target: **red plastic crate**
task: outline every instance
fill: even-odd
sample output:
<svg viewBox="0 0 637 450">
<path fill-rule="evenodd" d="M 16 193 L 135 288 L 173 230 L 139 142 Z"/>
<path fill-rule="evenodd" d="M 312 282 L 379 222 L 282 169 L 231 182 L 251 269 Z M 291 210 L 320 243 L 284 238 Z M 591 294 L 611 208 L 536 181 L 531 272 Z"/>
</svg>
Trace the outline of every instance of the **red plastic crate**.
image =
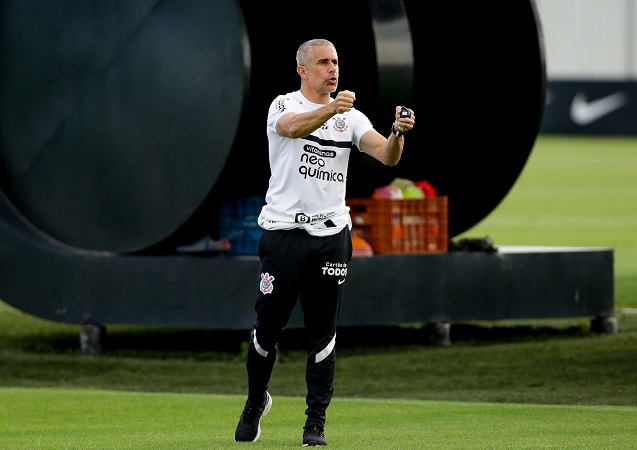
<svg viewBox="0 0 637 450">
<path fill-rule="evenodd" d="M 353 224 L 352 235 L 362 237 L 371 245 L 375 254 L 395 254 L 436 253 L 448 251 L 448 196 L 438 196 L 421 199 L 384 200 L 365 198 L 348 198 L 346 202 L 350 209 Z"/>
</svg>

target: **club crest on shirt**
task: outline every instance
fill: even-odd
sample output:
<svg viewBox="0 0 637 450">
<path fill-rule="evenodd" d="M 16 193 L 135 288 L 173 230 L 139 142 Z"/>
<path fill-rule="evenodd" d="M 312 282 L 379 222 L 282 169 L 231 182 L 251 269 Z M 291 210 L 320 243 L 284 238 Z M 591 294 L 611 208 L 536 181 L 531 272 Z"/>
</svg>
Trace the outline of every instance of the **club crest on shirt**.
<svg viewBox="0 0 637 450">
<path fill-rule="evenodd" d="M 268 294 L 272 292 L 273 290 L 273 282 L 275 278 L 268 273 L 261 273 L 260 289 L 263 294 Z"/>
<path fill-rule="evenodd" d="M 345 117 L 334 117 L 331 119 L 335 122 L 333 122 L 333 129 L 341 133 L 345 132 L 348 128 Z"/>
</svg>

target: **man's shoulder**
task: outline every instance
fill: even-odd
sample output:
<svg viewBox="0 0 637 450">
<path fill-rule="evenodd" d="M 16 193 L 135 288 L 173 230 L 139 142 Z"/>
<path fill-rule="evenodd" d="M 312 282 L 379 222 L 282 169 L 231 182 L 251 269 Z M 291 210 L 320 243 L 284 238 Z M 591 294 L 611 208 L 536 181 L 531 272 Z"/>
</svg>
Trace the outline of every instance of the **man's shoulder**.
<svg viewBox="0 0 637 450">
<path fill-rule="evenodd" d="M 299 99 L 297 95 L 299 91 L 290 92 L 285 94 L 280 94 L 275 97 L 271 102 L 271 106 L 278 110 L 284 110 L 286 109 L 284 105 L 288 104 L 291 102 L 300 104 L 302 103 Z"/>
<path fill-rule="evenodd" d="M 298 101 L 299 101 L 298 95 L 299 97 L 300 91 L 298 90 L 290 92 L 283 94 L 278 94 L 275 98 L 274 100 L 285 99 L 287 100 L 292 99 Z"/>
</svg>

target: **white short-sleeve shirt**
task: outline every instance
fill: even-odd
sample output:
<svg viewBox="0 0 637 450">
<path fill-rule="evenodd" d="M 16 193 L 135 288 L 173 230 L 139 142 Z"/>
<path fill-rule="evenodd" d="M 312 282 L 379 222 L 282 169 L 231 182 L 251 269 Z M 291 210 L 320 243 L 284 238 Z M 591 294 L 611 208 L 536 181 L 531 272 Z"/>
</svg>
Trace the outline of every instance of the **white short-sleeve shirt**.
<svg viewBox="0 0 637 450">
<path fill-rule="evenodd" d="M 276 124 L 280 116 L 288 112 L 302 113 L 312 111 L 324 105 L 308 101 L 299 90 L 285 95 L 278 95 L 270 105 L 267 121 L 267 130 L 269 145 L 269 159 L 271 171 L 265 205 L 258 218 L 259 225 L 268 230 L 280 230 L 298 228 L 304 228 L 310 235 L 321 236 L 337 234 L 345 226 L 351 227 L 351 219 L 345 201 L 346 185 L 349 156 L 353 145 L 359 147 L 361 135 L 374 128 L 368 118 L 361 112 L 353 108 L 348 112 L 335 115 L 308 136 L 295 139 L 279 136 L 276 131 Z"/>
</svg>

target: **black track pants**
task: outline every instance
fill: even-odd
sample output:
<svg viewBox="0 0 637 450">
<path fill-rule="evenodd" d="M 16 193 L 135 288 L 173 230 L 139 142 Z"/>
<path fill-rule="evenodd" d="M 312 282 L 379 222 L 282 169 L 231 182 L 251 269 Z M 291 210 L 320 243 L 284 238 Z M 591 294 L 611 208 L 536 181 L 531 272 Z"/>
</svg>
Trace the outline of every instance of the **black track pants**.
<svg viewBox="0 0 637 450">
<path fill-rule="evenodd" d="M 308 342 L 306 377 L 307 391 L 306 424 L 325 423 L 327 409 L 333 396 L 335 365 L 335 344 L 337 316 L 347 275 L 348 264 L 352 256 L 352 246 L 349 230 L 346 226 L 341 232 L 333 236 L 319 237 L 311 236 L 301 229 L 278 231 L 264 231 L 259 244 L 259 254 L 261 261 L 259 284 L 255 309 L 257 314 L 252 341 L 249 346 L 247 363 L 249 395 L 248 400 L 256 405 L 263 403 L 276 358 L 276 346 L 289 320 L 292 311 L 299 300 L 302 307 Z"/>
</svg>

